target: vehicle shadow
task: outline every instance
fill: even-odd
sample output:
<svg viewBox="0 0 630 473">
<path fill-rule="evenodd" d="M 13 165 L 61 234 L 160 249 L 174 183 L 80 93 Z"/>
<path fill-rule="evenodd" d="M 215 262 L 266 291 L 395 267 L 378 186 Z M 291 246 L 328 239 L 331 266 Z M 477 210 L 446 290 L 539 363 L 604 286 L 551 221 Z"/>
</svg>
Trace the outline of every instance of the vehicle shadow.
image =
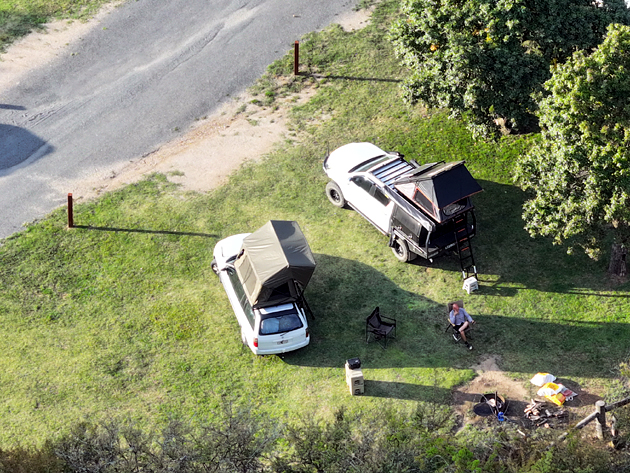
<svg viewBox="0 0 630 473">
<path fill-rule="evenodd" d="M 0 171 L 7 170 L 25 162 L 30 159 L 35 160 L 40 158 L 54 151 L 54 147 L 49 144 L 28 130 L 23 128 L 11 125 L 0 124 Z"/>
<path fill-rule="evenodd" d="M 366 369 L 399 368 L 464 369 L 474 365 L 479 355 L 496 354 L 501 361 L 501 369 L 512 373 L 522 373 L 529 378 L 538 372 L 551 372 L 559 377 L 569 378 L 592 377 L 604 378 L 613 377 L 618 363 L 627 357 L 627 348 L 618 341 L 630 338 L 630 326 L 624 318 L 609 322 L 579 322 L 570 317 L 574 312 L 568 307 L 565 314 L 548 314 L 543 307 L 536 318 L 523 318 L 516 314 L 475 314 L 474 351 L 470 352 L 461 344 L 455 343 L 448 332 L 446 301 L 438 302 L 402 289 L 381 272 L 363 263 L 329 255 L 316 254 L 317 268 L 305 295 L 315 316 L 310 328 L 312 336 L 310 346 L 282 356 L 283 360 L 291 365 L 325 367 L 343 367 L 346 359 L 359 357 Z M 396 319 L 397 325 L 396 339 L 389 340 L 386 349 L 377 341 L 366 342 L 366 319 L 377 305 L 382 314 Z"/>
</svg>

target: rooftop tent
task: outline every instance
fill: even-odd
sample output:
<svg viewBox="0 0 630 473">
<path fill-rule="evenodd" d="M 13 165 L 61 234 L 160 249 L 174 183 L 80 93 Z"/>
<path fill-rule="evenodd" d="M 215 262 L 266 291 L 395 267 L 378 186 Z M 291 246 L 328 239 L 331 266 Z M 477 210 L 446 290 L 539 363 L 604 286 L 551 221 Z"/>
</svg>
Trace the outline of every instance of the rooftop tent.
<svg viewBox="0 0 630 473">
<path fill-rule="evenodd" d="M 462 210 L 471 204 L 463 204 L 457 209 L 446 209 L 449 205 L 454 204 L 483 190 L 464 165 L 464 161 L 446 163 L 442 162 L 428 164 L 421 166 L 412 173 L 401 177 L 394 183 L 395 187 L 408 197 L 426 209 L 438 221 L 442 221 L 449 216 Z"/>
<path fill-rule="evenodd" d="M 296 301 L 302 291 L 307 285 L 314 271 L 316 264 L 309 246 L 297 222 L 291 221 L 278 221 L 272 220 L 244 239 L 241 251 L 234 265 L 249 301 L 254 307 L 260 307 Z"/>
</svg>

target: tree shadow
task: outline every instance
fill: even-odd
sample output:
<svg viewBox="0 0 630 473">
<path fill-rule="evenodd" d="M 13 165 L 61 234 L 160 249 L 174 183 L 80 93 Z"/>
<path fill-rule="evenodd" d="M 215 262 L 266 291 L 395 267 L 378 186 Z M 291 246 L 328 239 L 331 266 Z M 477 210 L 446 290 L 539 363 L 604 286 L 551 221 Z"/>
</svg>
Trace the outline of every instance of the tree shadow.
<svg viewBox="0 0 630 473">
<path fill-rule="evenodd" d="M 362 396 L 394 399 L 409 400 L 442 403 L 446 404 L 445 400 L 449 398 L 450 394 L 450 390 L 435 386 L 431 386 L 400 382 L 381 381 L 375 380 L 367 379 L 364 381 L 365 391 Z M 474 395 L 470 394 L 468 400 L 472 401 Z"/>
<path fill-rule="evenodd" d="M 538 372 L 550 372 L 559 377 L 572 378 L 588 377 L 609 378 L 614 376 L 619 362 L 627 358 L 627 347 L 618 341 L 630 339 L 630 325 L 624 322 L 582 322 L 569 319 L 546 320 L 544 313 L 537 319 L 505 315 L 475 314 L 474 351 L 470 352 L 460 344 L 456 344 L 445 330 L 447 323 L 446 301 L 438 302 L 402 289 L 382 273 L 369 266 L 359 262 L 323 254 L 315 254 L 318 267 L 305 294 L 316 317 L 310 328 L 312 336 L 310 345 L 301 350 L 283 355 L 283 360 L 291 365 L 322 367 L 343 367 L 346 359 L 360 357 L 365 369 L 401 368 L 462 369 L 474 365 L 479 355 L 496 354 L 501 361 L 501 369 L 512 373 L 522 373 L 529 378 Z M 390 341 L 385 349 L 377 342 L 366 343 L 365 332 L 366 319 L 376 306 L 380 306 L 382 314 L 397 319 L 397 338 Z M 401 392 L 427 393 L 421 389 L 399 387 Z"/>
<path fill-rule="evenodd" d="M 458 393 L 457 400 L 451 399 L 451 390 L 435 386 L 420 385 L 416 384 L 401 382 L 393 382 L 364 379 L 364 393 L 360 396 L 390 399 L 394 399 L 426 402 L 445 405 L 463 405 L 468 403 L 475 405 L 483 401 L 483 393 Z M 529 402 L 511 399 L 506 399 L 506 404 L 504 410 L 505 416 L 518 417 L 522 417 L 524 410 L 527 406 Z M 579 405 L 573 402 L 571 407 L 577 407 L 588 404 L 580 403 Z M 495 416 L 489 407 L 488 410 L 489 416 Z"/>
<path fill-rule="evenodd" d="M 525 222 L 522 218 L 523 205 L 528 195 L 516 186 L 478 180 L 485 190 L 474 198 L 477 221 L 477 234 L 472 243 L 476 265 L 479 272 L 480 293 L 493 296 L 510 297 L 516 296 L 520 289 L 533 289 L 544 292 L 626 298 L 630 295 L 617 292 L 628 290 L 630 283 L 612 284 L 606 273 L 608 255 L 604 255 L 599 261 L 592 260 L 577 247 L 572 255 L 567 255 L 567 245 L 554 245 L 551 238 L 543 237 L 532 238 L 525 229 Z M 453 253 L 436 259 L 431 263 L 419 257 L 411 263 L 421 266 L 434 267 L 451 272 L 461 272 L 457 255 Z"/>
<path fill-rule="evenodd" d="M 23 163 L 29 159 L 36 160 L 53 151 L 54 147 L 49 144 L 26 129 L 12 125 L 0 124 L 0 171 L 8 169 Z"/>
</svg>

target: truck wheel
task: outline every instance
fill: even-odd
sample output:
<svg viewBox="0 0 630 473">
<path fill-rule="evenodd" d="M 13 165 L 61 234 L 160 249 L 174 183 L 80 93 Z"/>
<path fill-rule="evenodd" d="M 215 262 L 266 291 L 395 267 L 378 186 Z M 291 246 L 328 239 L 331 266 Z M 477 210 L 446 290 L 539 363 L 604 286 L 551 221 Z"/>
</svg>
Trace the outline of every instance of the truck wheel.
<svg viewBox="0 0 630 473">
<path fill-rule="evenodd" d="M 395 238 L 392 250 L 397 259 L 402 262 L 408 262 L 413 260 L 417 255 L 409 250 L 407 243 L 399 238 Z"/>
<path fill-rule="evenodd" d="M 211 268 L 216 275 L 219 275 L 219 271 L 217 263 L 215 259 L 213 259 L 211 263 Z"/>
<path fill-rule="evenodd" d="M 330 202 L 337 207 L 342 208 L 346 207 L 346 201 L 340 188 L 334 181 L 330 181 L 326 186 L 326 194 Z"/>
</svg>

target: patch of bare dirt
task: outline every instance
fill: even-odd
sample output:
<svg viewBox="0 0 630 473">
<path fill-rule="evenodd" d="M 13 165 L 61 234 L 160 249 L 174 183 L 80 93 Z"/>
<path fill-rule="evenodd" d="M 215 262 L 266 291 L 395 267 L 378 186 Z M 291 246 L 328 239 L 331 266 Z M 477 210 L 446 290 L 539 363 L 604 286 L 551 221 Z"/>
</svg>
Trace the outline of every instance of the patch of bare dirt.
<svg viewBox="0 0 630 473">
<path fill-rule="evenodd" d="M 478 417 L 472 411 L 474 405 L 479 402 L 482 394 L 487 393 L 497 393 L 509 401 L 511 406 L 510 412 L 515 411 L 518 407 L 512 408 L 512 405 L 517 404 L 525 406 L 531 397 L 531 390 L 521 381 L 513 379 L 506 375 L 498 366 L 499 357 L 495 355 L 489 355 L 482 357 L 480 363 L 472 367 L 478 375 L 469 383 L 456 389 L 453 394 L 453 402 L 456 410 L 466 422 L 474 422 Z M 523 409 L 520 409 L 521 414 Z"/>
<path fill-rule="evenodd" d="M 148 155 L 110 170 L 106 174 L 93 176 L 80 182 L 64 183 L 65 188 L 73 187 L 75 195 L 79 198 L 90 198 L 102 193 L 139 180 L 147 174 L 157 172 L 168 175 L 170 180 L 181 185 L 184 190 L 204 192 L 223 184 L 231 173 L 246 161 L 257 160 L 269 153 L 287 134 L 287 113 L 289 105 L 281 103 L 277 109 L 263 108 L 249 103 L 252 97 L 244 95 L 224 105 L 211 116 L 199 121 L 190 131 L 180 138 L 167 143 Z M 303 103 L 311 97 L 314 91 L 306 88 L 291 104 Z"/>
<path fill-rule="evenodd" d="M 370 16 L 374 9 L 374 5 L 371 8 L 358 11 L 352 11 L 340 16 L 336 22 L 346 31 L 353 31 L 361 29 L 366 26 L 369 22 Z"/>
<path fill-rule="evenodd" d="M 528 424 L 524 420 L 524 409 L 532 399 L 545 400 L 536 395 L 539 388 L 530 382 L 512 378 L 499 368 L 500 357 L 496 355 L 486 355 L 481 358 L 480 362 L 472 367 L 478 374 L 471 382 L 456 389 L 453 394 L 453 405 L 465 425 L 483 422 L 483 418 L 475 414 L 473 410 L 474 405 L 481 401 L 481 395 L 487 393 L 496 393 L 504 398 L 508 403 L 506 414 L 509 418 L 520 424 Z M 569 418 L 573 424 L 594 411 L 594 403 L 602 397 L 586 391 L 578 384 L 570 380 L 556 379 L 555 383 L 561 383 L 578 394 L 573 400 L 565 402 L 563 406 L 569 413 Z M 549 409 L 555 408 L 554 404 L 548 402 Z M 585 429 L 585 433 L 595 427 L 591 426 Z"/>
</svg>

